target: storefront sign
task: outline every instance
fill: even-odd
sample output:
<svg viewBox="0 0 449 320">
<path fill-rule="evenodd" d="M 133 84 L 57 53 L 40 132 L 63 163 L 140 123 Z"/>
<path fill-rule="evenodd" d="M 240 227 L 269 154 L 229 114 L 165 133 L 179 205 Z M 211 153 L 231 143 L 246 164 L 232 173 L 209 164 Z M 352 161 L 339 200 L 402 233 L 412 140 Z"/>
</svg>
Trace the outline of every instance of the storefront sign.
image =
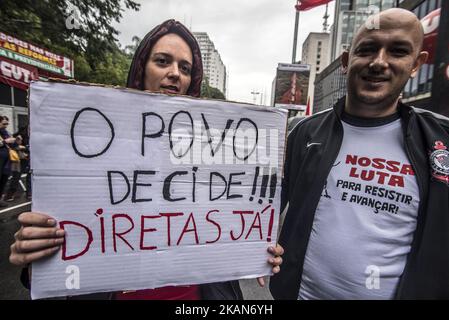
<svg viewBox="0 0 449 320">
<path fill-rule="evenodd" d="M 73 60 L 56 54 L 11 36 L 0 31 L 0 57 L 5 57 L 9 59 L 17 61 L 45 70 L 61 75 L 72 78 L 74 77 L 74 65 Z"/>
<path fill-rule="evenodd" d="M 28 65 L 23 64 L 0 57 L 0 82 L 4 83 L 10 86 L 23 90 L 27 90 L 31 81 L 32 80 L 36 80 L 39 78 L 37 69 Z"/>
</svg>

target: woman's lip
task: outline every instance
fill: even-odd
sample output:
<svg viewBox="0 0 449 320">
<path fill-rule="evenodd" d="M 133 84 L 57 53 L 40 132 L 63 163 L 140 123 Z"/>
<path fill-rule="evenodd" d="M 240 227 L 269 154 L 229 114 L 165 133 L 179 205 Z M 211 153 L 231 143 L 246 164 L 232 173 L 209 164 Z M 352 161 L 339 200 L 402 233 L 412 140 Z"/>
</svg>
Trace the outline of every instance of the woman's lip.
<svg viewBox="0 0 449 320">
<path fill-rule="evenodd" d="M 164 93 L 175 94 L 176 94 L 180 93 L 177 91 L 165 89 L 161 91 Z"/>
<path fill-rule="evenodd" d="M 161 86 L 161 90 L 164 92 L 171 93 L 175 93 L 175 94 L 179 93 L 179 89 L 176 87 L 165 87 Z"/>
</svg>

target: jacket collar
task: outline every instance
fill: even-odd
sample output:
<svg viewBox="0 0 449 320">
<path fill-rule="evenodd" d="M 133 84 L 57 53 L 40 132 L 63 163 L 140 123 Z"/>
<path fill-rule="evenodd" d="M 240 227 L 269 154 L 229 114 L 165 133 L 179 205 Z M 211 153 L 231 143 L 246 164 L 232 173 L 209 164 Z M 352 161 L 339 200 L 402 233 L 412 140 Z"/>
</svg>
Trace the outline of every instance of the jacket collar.
<svg viewBox="0 0 449 320">
<path fill-rule="evenodd" d="M 334 106 L 333 105 L 334 112 L 338 119 L 339 120 L 341 121 L 341 117 L 343 113 L 345 106 L 346 95 L 344 95 L 344 96 L 340 98 Z"/>
<path fill-rule="evenodd" d="M 405 104 L 399 100 L 398 105 L 398 111 L 402 120 L 404 124 L 403 126 L 404 132 L 405 135 L 409 134 L 409 131 L 407 130 L 410 119 L 412 117 L 413 111 L 412 107 L 409 106 Z M 334 112 L 338 119 L 339 120 L 341 121 L 342 115 L 344 111 L 346 98 L 346 95 L 342 96 L 333 107 Z"/>
</svg>

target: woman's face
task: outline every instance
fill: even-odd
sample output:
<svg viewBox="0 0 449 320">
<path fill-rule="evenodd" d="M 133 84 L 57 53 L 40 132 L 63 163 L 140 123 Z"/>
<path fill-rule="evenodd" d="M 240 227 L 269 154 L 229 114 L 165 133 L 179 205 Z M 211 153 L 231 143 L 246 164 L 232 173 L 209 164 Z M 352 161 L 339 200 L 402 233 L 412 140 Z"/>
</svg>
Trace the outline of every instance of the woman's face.
<svg viewBox="0 0 449 320">
<path fill-rule="evenodd" d="M 191 49 L 184 39 L 176 34 L 171 33 L 160 38 L 153 47 L 145 67 L 145 73 L 144 86 L 145 90 L 174 94 L 186 94 L 191 82 L 191 75 L 193 62 Z"/>
<path fill-rule="evenodd" d="M 9 123 L 9 121 L 7 120 L 2 120 L 0 124 L 0 128 L 2 129 L 6 129 L 8 127 Z"/>
</svg>

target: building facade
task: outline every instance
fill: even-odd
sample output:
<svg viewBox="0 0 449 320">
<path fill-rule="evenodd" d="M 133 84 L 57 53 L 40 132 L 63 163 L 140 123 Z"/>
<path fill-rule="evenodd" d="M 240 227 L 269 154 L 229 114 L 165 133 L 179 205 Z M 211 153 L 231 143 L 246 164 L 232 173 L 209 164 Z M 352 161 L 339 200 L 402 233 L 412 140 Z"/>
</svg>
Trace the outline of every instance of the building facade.
<svg viewBox="0 0 449 320">
<path fill-rule="evenodd" d="M 309 86 L 308 90 L 310 98 L 310 102 L 313 106 L 314 81 L 317 73 L 321 72 L 323 69 L 327 67 L 330 61 L 329 52 L 329 43 L 330 37 L 329 33 L 324 32 L 320 33 L 313 32 L 308 35 L 302 46 L 302 57 L 301 61 L 306 64 L 310 65 L 310 71 Z"/>
<path fill-rule="evenodd" d="M 227 79 L 227 75 L 226 68 L 223 62 L 219 53 L 216 49 L 213 43 L 206 32 L 193 32 L 193 34 L 197 40 L 199 44 L 201 52 L 203 63 L 204 75 L 207 79 L 210 86 L 219 89 L 226 97 Z"/>
<path fill-rule="evenodd" d="M 336 0 L 334 16 L 334 23 L 331 29 L 331 40 L 330 53 L 331 61 L 333 61 L 340 56 L 343 51 L 347 50 L 350 46 L 354 35 L 360 26 L 367 20 L 368 16 L 379 11 L 394 7 L 397 1 L 393 0 Z"/>
<path fill-rule="evenodd" d="M 346 77 L 342 71 L 342 67 L 340 58 L 337 58 L 326 68 L 316 76 L 314 84 L 315 88 L 314 93 L 313 114 L 327 109 L 332 106 L 342 97 L 346 94 Z"/>
<path fill-rule="evenodd" d="M 432 84 L 434 72 L 434 65 L 433 61 L 430 61 L 422 66 L 415 77 L 409 80 L 404 89 L 403 96 L 403 101 L 414 106 L 427 109 L 431 109 L 431 98 Z M 400 2 L 399 6 L 406 9 L 413 11 L 422 21 L 423 25 L 434 22 L 439 22 L 430 20 L 426 21 L 422 20 L 427 15 L 441 7 L 442 0 L 427 0 L 415 1 L 406 0 Z"/>
</svg>

